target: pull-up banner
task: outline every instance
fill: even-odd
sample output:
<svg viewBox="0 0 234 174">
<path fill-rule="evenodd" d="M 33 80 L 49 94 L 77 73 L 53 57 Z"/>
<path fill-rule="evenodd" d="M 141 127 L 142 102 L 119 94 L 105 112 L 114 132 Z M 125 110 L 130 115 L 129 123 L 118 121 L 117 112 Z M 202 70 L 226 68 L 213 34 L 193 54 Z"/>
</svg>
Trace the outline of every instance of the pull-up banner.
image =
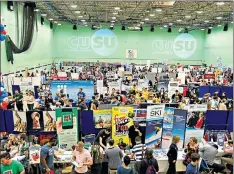
<svg viewBox="0 0 234 174">
<path fill-rule="evenodd" d="M 195 104 L 197 105 L 188 105 L 188 109 L 187 120 L 186 127 L 185 142 L 185 146 L 189 141 L 190 137 L 195 137 L 200 143 L 201 138 L 203 138 L 204 132 L 204 127 L 205 117 L 207 109 L 207 105 L 202 105 Z"/>
</svg>

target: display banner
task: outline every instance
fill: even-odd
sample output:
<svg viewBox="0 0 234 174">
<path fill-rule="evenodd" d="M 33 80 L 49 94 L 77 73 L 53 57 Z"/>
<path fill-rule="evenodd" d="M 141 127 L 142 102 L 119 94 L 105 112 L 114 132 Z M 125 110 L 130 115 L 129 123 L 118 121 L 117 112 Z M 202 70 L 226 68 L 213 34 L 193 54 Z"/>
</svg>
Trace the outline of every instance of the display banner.
<svg viewBox="0 0 234 174">
<path fill-rule="evenodd" d="M 43 115 L 44 119 L 43 118 L 44 122 L 44 131 L 47 132 L 56 131 L 56 119 L 55 112 L 53 111 L 43 111 Z"/>
<path fill-rule="evenodd" d="M 189 141 L 190 137 L 194 137 L 198 139 L 199 143 L 202 137 L 203 139 L 204 132 L 204 128 L 205 116 L 207 109 L 207 105 L 197 104 L 195 105 L 189 105 L 187 106 L 188 110 L 187 119 L 186 127 L 185 142 L 185 146 Z"/>
<path fill-rule="evenodd" d="M 215 74 L 204 74 L 204 79 L 215 79 Z"/>
<path fill-rule="evenodd" d="M 29 149 L 29 155 L 30 163 L 33 164 L 39 164 L 40 162 L 40 154 L 41 146 L 39 145 L 37 146 L 30 146 Z"/>
<path fill-rule="evenodd" d="M 129 144 L 129 131 L 128 131 L 130 126 L 133 125 L 133 116 L 134 116 L 133 112 L 133 108 L 131 107 L 112 107 L 112 137 L 114 140 L 116 145 L 119 143 L 123 142 L 124 143 Z"/>
<path fill-rule="evenodd" d="M 161 88 L 164 88 L 164 92 L 165 90 L 167 93 L 168 89 L 169 80 L 160 80 L 158 83 L 158 84 L 157 88 L 159 92 Z"/>
<path fill-rule="evenodd" d="M 42 111 L 28 111 L 26 112 L 27 120 L 27 130 L 31 132 L 38 131 L 43 131 L 44 129 L 43 113 Z"/>
<path fill-rule="evenodd" d="M 79 131 L 78 124 L 78 112 L 77 108 L 58 108 L 60 109 L 56 109 L 56 124 L 58 139 L 58 147 L 65 150 L 72 150 L 72 146 L 78 143 L 78 129 Z"/>
<path fill-rule="evenodd" d="M 64 94 L 69 94 L 69 98 L 74 100 L 75 102 L 78 98 L 77 93 L 78 93 L 80 88 L 83 88 L 83 92 L 85 93 L 86 97 L 86 99 L 91 100 L 93 95 L 94 95 L 94 85 L 93 81 L 88 81 L 76 80 L 70 81 L 72 80 L 65 80 L 63 81 L 51 81 L 51 88 L 52 96 L 55 97 L 57 92 L 61 92 L 60 91 L 62 88 L 64 92 Z"/>
<path fill-rule="evenodd" d="M 123 80 L 127 79 L 126 78 L 131 81 L 132 79 L 132 72 L 128 71 L 130 72 L 125 71 L 124 73 L 124 77 Z"/>
<path fill-rule="evenodd" d="M 115 82 L 108 82 L 108 84 L 110 91 L 111 91 L 114 87 L 115 91 L 121 92 L 121 82 L 119 81 Z"/>
<path fill-rule="evenodd" d="M 184 140 L 186 125 L 187 110 L 175 109 L 174 110 L 173 124 L 172 133 L 169 141 L 171 141 L 173 136 L 177 135 L 180 136 L 180 141 L 177 146 L 179 147 L 177 148 L 183 148 Z"/>
<path fill-rule="evenodd" d="M 145 128 L 146 124 L 147 110 L 148 109 L 134 109 L 134 115 L 135 113 L 134 120 L 134 121 L 138 122 L 140 126 L 144 126 Z"/>
<path fill-rule="evenodd" d="M 14 129 L 14 131 L 21 132 L 26 132 L 27 130 L 26 114 L 26 112 L 12 111 L 13 113 Z"/>
<path fill-rule="evenodd" d="M 162 138 L 162 148 L 166 148 L 168 149 L 171 143 L 171 137 L 173 125 L 174 112 L 174 108 L 170 108 L 166 107 L 164 113 L 163 123 Z"/>
<path fill-rule="evenodd" d="M 183 87 L 179 87 L 179 83 L 176 81 L 170 81 L 168 85 L 168 97 L 171 98 L 174 93 L 175 95 L 175 91 L 178 90 L 179 92 L 179 93 L 183 94 Z"/>
<path fill-rule="evenodd" d="M 163 119 L 164 113 L 165 105 L 150 105 L 148 106 L 147 107 L 147 118 L 145 119 L 150 120 L 154 120 Z"/>
<path fill-rule="evenodd" d="M 95 128 L 107 128 L 112 127 L 112 110 L 93 110 L 93 114 L 94 124 Z"/>
<path fill-rule="evenodd" d="M 146 128 L 145 139 L 145 143 L 147 146 L 148 147 L 155 149 L 157 149 L 161 147 L 161 141 L 162 131 L 163 119 L 159 118 L 161 119 L 155 120 L 147 120 L 146 123 Z"/>
</svg>

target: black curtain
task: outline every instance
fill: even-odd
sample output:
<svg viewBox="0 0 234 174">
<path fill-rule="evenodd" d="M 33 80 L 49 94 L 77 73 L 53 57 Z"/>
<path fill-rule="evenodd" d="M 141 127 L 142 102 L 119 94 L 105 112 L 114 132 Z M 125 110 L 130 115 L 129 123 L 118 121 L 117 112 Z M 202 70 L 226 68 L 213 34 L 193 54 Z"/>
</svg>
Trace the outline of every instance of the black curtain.
<svg viewBox="0 0 234 174">
<path fill-rule="evenodd" d="M 13 64 L 13 56 L 12 52 L 16 54 L 19 54 L 28 50 L 29 49 L 32 42 L 34 31 L 34 27 L 36 16 L 34 10 L 36 6 L 35 3 L 34 3 L 28 2 L 30 3 L 25 3 L 23 9 L 23 20 L 21 32 L 21 39 L 19 43 L 19 46 L 15 46 L 17 45 L 11 40 L 10 35 L 9 37 L 6 42 L 7 42 L 8 46 L 5 47 L 11 47 L 6 49 L 8 61 L 11 61 Z"/>
</svg>

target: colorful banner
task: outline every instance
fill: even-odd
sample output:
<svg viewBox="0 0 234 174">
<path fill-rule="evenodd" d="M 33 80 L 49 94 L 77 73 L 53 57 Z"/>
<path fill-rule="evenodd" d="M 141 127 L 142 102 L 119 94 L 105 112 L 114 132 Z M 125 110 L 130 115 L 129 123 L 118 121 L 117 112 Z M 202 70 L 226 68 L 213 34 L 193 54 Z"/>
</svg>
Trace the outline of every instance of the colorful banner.
<svg viewBox="0 0 234 174">
<path fill-rule="evenodd" d="M 40 152 L 41 148 L 38 144 L 38 146 L 30 146 L 29 149 L 29 155 L 30 163 L 33 164 L 39 164 L 40 162 Z"/>
<path fill-rule="evenodd" d="M 204 79 L 215 79 L 215 74 L 204 74 Z"/>
<path fill-rule="evenodd" d="M 26 132 L 27 130 L 26 116 L 26 112 L 11 111 L 13 112 L 14 129 L 14 131 L 21 132 Z"/>
<path fill-rule="evenodd" d="M 91 100 L 93 95 L 94 95 L 94 85 L 93 81 L 86 81 L 72 80 L 74 81 L 69 80 L 66 80 L 62 81 L 51 81 L 51 88 L 52 96 L 55 97 L 57 92 L 60 92 L 61 89 L 63 89 L 65 95 L 69 94 L 69 98 L 74 100 L 75 102 L 78 98 L 77 93 L 78 93 L 80 88 L 83 88 L 83 92 L 85 93 L 86 97 L 86 99 Z"/>
<path fill-rule="evenodd" d="M 147 120 L 146 125 L 145 142 L 145 143 L 147 146 L 148 147 L 155 149 L 161 148 L 161 141 L 162 131 L 163 119 L 158 119 L 160 120 Z"/>
<path fill-rule="evenodd" d="M 131 107 L 113 107 L 112 110 L 112 137 L 114 140 L 115 141 L 115 145 L 122 142 L 128 144 L 129 144 L 129 139 L 128 135 L 129 131 L 128 131 L 130 126 L 133 125 L 133 119 L 134 115 L 133 112 L 133 108 Z"/>
<path fill-rule="evenodd" d="M 186 127 L 185 142 L 185 146 L 189 141 L 190 137 L 196 137 L 200 143 L 201 138 L 203 138 L 204 132 L 204 128 L 205 116 L 207 109 L 207 105 L 188 105 L 188 109 L 187 120 Z"/>
<path fill-rule="evenodd" d="M 162 139 L 162 148 L 166 148 L 168 149 L 171 143 L 171 137 L 173 125 L 174 112 L 174 108 L 165 108 L 163 122 Z"/>
<path fill-rule="evenodd" d="M 93 116 L 94 120 L 95 128 L 107 128 L 112 127 L 112 111 L 110 110 L 93 110 Z"/>
<path fill-rule="evenodd" d="M 47 132 L 56 131 L 56 120 L 55 111 L 43 111 L 44 121 L 44 131 Z"/>
<path fill-rule="evenodd" d="M 173 136 L 178 135 L 176 136 L 180 136 L 180 141 L 177 146 L 179 147 L 177 148 L 183 148 L 184 140 L 186 125 L 187 110 L 175 109 L 174 112 L 173 122 L 173 126 L 171 136 L 169 141 L 171 141 Z"/>
<path fill-rule="evenodd" d="M 28 131 L 43 131 L 44 129 L 43 113 L 42 111 L 28 111 L 26 112 L 27 118 L 27 127 Z"/>
<path fill-rule="evenodd" d="M 147 106 L 147 118 L 145 119 L 149 120 L 152 120 L 163 119 L 164 113 L 165 105 L 149 105 L 151 106 Z"/>
<path fill-rule="evenodd" d="M 77 144 L 78 140 L 78 119 L 78 112 L 77 108 L 70 108 L 68 109 L 72 109 L 72 114 L 63 114 L 68 112 L 63 112 L 63 109 L 59 109 L 61 108 L 57 109 L 56 110 L 56 124 L 58 139 L 58 147 L 65 150 L 72 150 L 72 146 L 76 144 Z M 68 126 L 68 124 L 71 118 L 72 118 L 72 120 L 71 125 Z M 71 127 L 72 128 L 65 128 L 67 127 Z"/>
<path fill-rule="evenodd" d="M 134 114 L 135 114 L 134 118 L 135 119 L 133 120 L 138 122 L 140 126 L 146 126 L 146 121 L 147 113 L 147 109 L 134 109 Z"/>
</svg>

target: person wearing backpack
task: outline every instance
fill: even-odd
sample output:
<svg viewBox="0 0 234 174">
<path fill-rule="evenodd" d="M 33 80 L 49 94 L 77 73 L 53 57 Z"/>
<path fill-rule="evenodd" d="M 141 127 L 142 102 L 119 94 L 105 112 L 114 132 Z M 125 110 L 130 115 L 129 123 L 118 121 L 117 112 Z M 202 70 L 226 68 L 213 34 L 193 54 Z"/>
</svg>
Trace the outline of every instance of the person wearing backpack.
<svg viewBox="0 0 234 174">
<path fill-rule="evenodd" d="M 173 136 L 172 140 L 172 144 L 170 145 L 169 150 L 167 154 L 168 158 L 169 167 L 167 171 L 167 174 L 176 174 L 176 167 L 177 155 L 178 149 L 177 144 L 179 143 L 180 139 L 180 137 L 176 135 L 177 136 Z"/>
<path fill-rule="evenodd" d="M 139 174 L 157 174 L 157 173 L 159 170 L 158 162 L 157 161 L 153 156 L 153 149 L 151 148 L 147 148 L 145 152 L 145 159 L 142 160 L 140 166 L 139 170 Z"/>
<path fill-rule="evenodd" d="M 104 157 L 104 152 L 102 148 L 101 149 L 100 145 L 92 145 L 91 150 L 91 156 L 93 159 L 93 165 L 91 167 L 91 173 L 94 174 L 100 174 L 101 172 L 102 164 Z"/>
</svg>

